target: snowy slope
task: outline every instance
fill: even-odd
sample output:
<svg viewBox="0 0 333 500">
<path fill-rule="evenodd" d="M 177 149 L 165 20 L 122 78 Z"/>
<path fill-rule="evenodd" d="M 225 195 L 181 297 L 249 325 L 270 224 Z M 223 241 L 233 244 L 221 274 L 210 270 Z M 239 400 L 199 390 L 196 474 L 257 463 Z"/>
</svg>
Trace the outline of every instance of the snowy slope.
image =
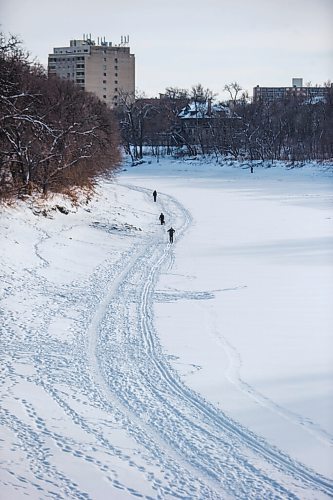
<svg viewBox="0 0 333 500">
<path fill-rule="evenodd" d="M 36 214 L 24 204 L 1 212 L 1 340 L 2 374 L 0 498 L 133 498 L 327 498 L 333 495 L 331 398 L 332 384 L 332 317 L 329 306 L 332 295 L 332 177 L 311 167 L 289 171 L 284 168 L 248 170 L 168 161 L 128 169 L 119 176 L 118 183 L 102 182 L 95 200 L 66 215 L 54 210 L 46 217 Z M 176 230 L 175 246 L 167 244 L 166 229 L 157 223 L 161 210 Z M 157 203 L 152 203 L 152 189 L 158 189 Z"/>
</svg>

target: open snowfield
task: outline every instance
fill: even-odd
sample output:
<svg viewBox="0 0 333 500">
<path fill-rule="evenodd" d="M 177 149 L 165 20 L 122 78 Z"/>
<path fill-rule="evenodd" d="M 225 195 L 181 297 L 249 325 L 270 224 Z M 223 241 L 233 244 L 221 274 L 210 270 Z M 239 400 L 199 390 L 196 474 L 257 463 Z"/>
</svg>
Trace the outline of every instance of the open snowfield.
<svg viewBox="0 0 333 500">
<path fill-rule="evenodd" d="M 45 215 L 27 202 L 0 211 L 1 250 L 0 317 L 1 324 L 0 499 L 122 499 L 138 497 L 149 499 L 323 499 L 333 497 L 333 170 L 312 165 L 298 168 L 256 166 L 253 175 L 246 166 L 166 159 L 124 169 L 114 182 L 102 182 L 93 201 L 76 209 L 68 204 L 69 214 L 49 209 Z M 166 230 L 172 225 L 176 229 L 174 245 L 169 245 Z M 159 225 L 158 217 L 161 211 L 165 214 L 166 226 Z M 153 203 L 152 190 L 158 190 L 157 202 Z M 52 207 L 65 202 L 54 200 Z"/>
</svg>

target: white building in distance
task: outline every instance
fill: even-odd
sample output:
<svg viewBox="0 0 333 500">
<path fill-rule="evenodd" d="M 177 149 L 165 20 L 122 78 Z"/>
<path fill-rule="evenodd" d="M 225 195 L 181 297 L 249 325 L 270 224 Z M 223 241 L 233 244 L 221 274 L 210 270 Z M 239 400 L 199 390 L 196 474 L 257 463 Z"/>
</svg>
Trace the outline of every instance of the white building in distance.
<svg viewBox="0 0 333 500">
<path fill-rule="evenodd" d="M 303 78 L 292 78 L 292 85 L 288 87 L 260 87 L 258 84 L 253 90 L 253 101 L 270 102 L 293 98 L 303 99 L 303 101 L 310 104 L 311 103 L 326 102 L 333 86 L 326 86 L 321 87 L 317 86 L 303 86 Z"/>
<path fill-rule="evenodd" d="M 48 61 L 48 70 L 49 76 L 53 75 L 57 75 L 61 78 L 73 81 L 83 89 L 94 94 L 102 101 L 112 108 L 116 107 L 119 103 L 119 98 L 121 94 L 130 94 L 134 96 L 135 88 L 135 55 L 130 53 L 129 42 L 129 36 L 122 36 L 120 44 L 115 44 L 105 41 L 105 37 L 97 38 L 97 43 L 91 39 L 91 35 L 83 35 L 83 40 L 70 40 L 70 46 L 54 48 L 53 54 L 49 54 Z"/>
</svg>

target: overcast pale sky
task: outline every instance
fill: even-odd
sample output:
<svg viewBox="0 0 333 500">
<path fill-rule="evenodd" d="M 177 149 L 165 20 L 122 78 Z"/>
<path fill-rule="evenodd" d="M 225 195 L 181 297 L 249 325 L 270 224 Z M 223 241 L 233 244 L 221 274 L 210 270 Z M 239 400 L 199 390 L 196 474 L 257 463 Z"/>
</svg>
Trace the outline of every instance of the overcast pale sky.
<svg viewBox="0 0 333 500">
<path fill-rule="evenodd" d="M 168 86 L 187 88 L 200 82 L 224 98 L 222 90 L 225 84 L 236 81 L 252 95 L 252 88 L 258 84 L 262 86 L 289 86 L 293 77 L 302 77 L 303 81 L 321 84 L 329 79 L 333 80 L 333 0 L 118 0 L 81 0 L 77 2 L 69 0 L 0 0 L 0 28 L 3 32 L 19 35 L 28 50 L 43 64 L 47 65 L 47 56 L 56 47 L 69 45 L 69 39 L 82 38 L 83 33 L 91 33 L 92 37 L 105 36 L 108 41 L 119 43 L 121 35 L 129 35 L 131 51 L 136 57 L 136 87 L 150 96 L 156 96 Z"/>
</svg>

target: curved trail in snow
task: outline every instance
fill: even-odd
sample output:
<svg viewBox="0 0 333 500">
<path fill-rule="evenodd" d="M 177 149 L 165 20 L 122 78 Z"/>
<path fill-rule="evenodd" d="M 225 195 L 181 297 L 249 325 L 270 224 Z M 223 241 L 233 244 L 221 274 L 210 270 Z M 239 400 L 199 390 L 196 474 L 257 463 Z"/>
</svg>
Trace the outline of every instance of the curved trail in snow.
<svg viewBox="0 0 333 500">
<path fill-rule="evenodd" d="M 172 246 L 161 243 L 161 235 L 154 235 L 144 251 L 128 265 L 114 289 L 98 332 L 96 342 L 97 368 L 107 384 L 107 389 L 129 412 L 128 416 L 144 423 L 144 427 L 152 430 L 154 436 L 158 436 L 166 454 L 171 453 L 175 460 L 180 460 L 181 467 L 188 467 L 190 474 L 196 474 L 211 490 L 212 497 L 219 496 L 222 492 L 242 498 L 304 497 L 304 490 L 310 489 L 328 495 L 332 494 L 332 483 L 304 466 L 233 421 L 183 384 L 178 375 L 171 367 L 163 354 L 153 322 L 153 293 L 159 273 L 173 258 Z M 191 217 L 176 199 L 163 195 L 162 209 L 172 221 L 177 220 L 177 238 L 181 237 L 190 223 Z M 202 491 L 195 496 L 191 492 L 191 498 L 203 498 Z M 119 324 L 119 308 L 121 308 L 121 324 Z M 125 358 L 127 367 L 120 366 Z M 144 189 L 127 186 L 133 189 Z"/>
<path fill-rule="evenodd" d="M 132 246 L 125 245 L 118 260 L 107 258 L 86 279 L 61 285 L 52 284 L 38 272 L 51 264 L 43 254 L 43 242 L 52 237 L 45 231 L 40 231 L 34 250 L 39 264 L 31 269 L 27 267 L 15 284 L 10 274 L 5 298 L 13 296 L 15 304 L 32 304 L 31 313 L 25 316 L 18 307 L 8 306 L 1 317 L 4 330 L 0 351 L 3 359 L 0 377 L 4 396 L 0 416 L 0 423 L 11 438 L 13 459 L 3 462 L 0 478 L 0 490 L 10 498 L 15 490 L 17 497 L 97 500 L 139 497 L 149 500 L 178 498 L 196 500 L 229 498 L 256 499 L 292 499 L 329 498 L 333 496 L 333 482 L 298 462 L 233 420 L 185 385 L 170 363 L 161 346 L 154 322 L 155 289 L 160 273 L 172 268 L 174 261 L 173 246 L 166 242 L 166 228 L 156 225 L 156 229 L 130 241 Z M 191 215 L 175 198 L 160 194 L 156 205 L 167 215 L 177 229 L 175 242 L 184 235 L 191 222 Z M 151 196 L 147 190 L 127 184 L 126 189 L 138 191 L 149 200 Z M 23 474 L 18 464 L 23 460 L 26 466 Z M 107 224 L 95 230 L 109 230 Z M 29 296 L 25 291 L 29 279 Z M 68 337 L 60 336 L 64 329 Z M 96 482 L 91 484 L 91 474 Z"/>
<path fill-rule="evenodd" d="M 333 436 L 311 420 L 278 404 L 271 399 L 264 395 L 242 379 L 241 372 L 242 363 L 240 354 L 234 346 L 220 333 L 216 323 L 215 315 L 212 313 L 211 325 L 211 329 L 217 341 L 222 347 L 227 355 L 229 360 L 229 365 L 226 374 L 227 379 L 241 391 L 254 400 L 262 406 L 267 408 L 274 413 L 298 426 L 305 428 L 307 432 L 311 434 L 318 440 L 328 446 L 333 446 Z"/>
</svg>

